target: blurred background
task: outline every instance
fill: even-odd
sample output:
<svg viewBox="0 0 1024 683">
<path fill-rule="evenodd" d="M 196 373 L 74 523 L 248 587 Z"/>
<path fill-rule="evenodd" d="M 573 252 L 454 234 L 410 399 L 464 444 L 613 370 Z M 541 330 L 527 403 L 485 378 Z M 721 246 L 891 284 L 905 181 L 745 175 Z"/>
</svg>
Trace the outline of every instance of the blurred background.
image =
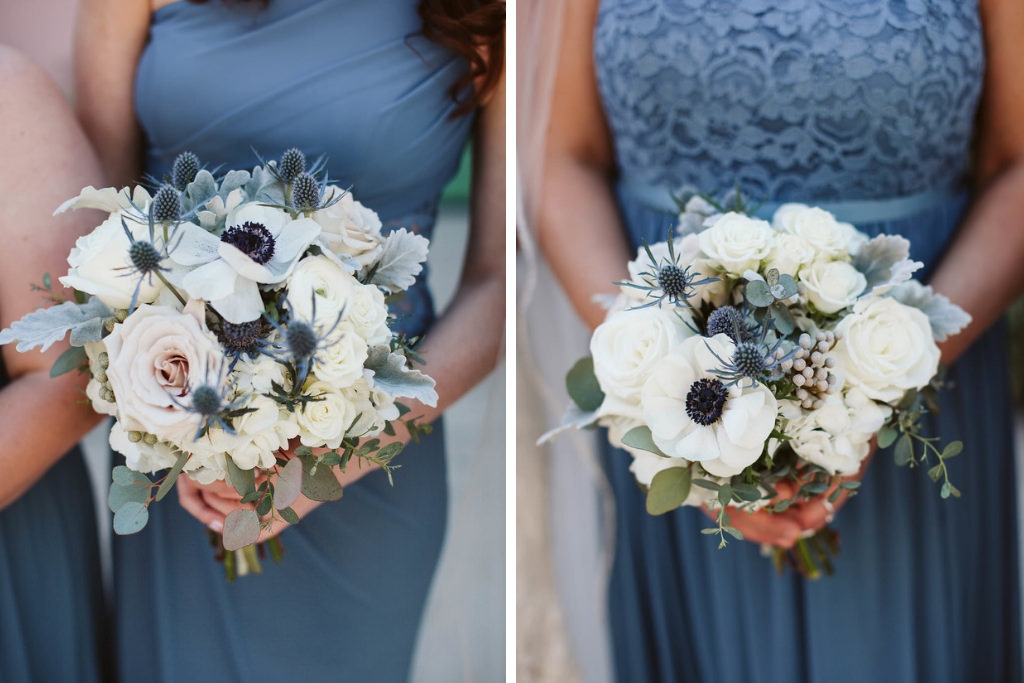
<svg viewBox="0 0 1024 683">
<path fill-rule="evenodd" d="M 435 576 L 415 656 L 412 679 L 413 683 L 501 681 L 505 675 L 505 370 L 502 362 L 493 373 L 446 412 L 449 495 L 448 531 L 438 570 Z M 5 0 L 0 3 L 0 41 L 26 53 L 49 72 L 70 100 L 72 97 L 72 37 L 76 0 Z M 439 311 L 449 302 L 458 281 L 467 237 L 467 213 L 471 159 L 467 149 L 459 173 L 447 187 L 431 245 L 429 280 Z M 101 425 L 88 436 L 84 443 L 97 500 L 97 522 L 102 535 L 108 582 L 110 515 L 105 503 L 111 475 L 106 425 Z"/>
</svg>

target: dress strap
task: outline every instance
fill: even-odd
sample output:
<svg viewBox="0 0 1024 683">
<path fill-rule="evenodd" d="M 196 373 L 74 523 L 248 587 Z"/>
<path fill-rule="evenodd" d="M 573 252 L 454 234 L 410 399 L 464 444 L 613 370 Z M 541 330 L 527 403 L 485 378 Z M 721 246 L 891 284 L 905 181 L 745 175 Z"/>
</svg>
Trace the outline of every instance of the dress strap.
<svg viewBox="0 0 1024 683">
<path fill-rule="evenodd" d="M 833 214 L 838 220 L 858 224 L 892 221 L 916 215 L 941 206 L 961 196 L 962 192 L 950 190 L 931 190 L 905 196 L 877 199 L 826 201 L 805 200 L 801 203 L 817 206 Z M 647 184 L 628 178 L 620 181 L 618 187 L 621 195 L 638 202 L 656 211 L 672 214 L 678 213 L 678 209 L 670 191 L 664 187 Z M 756 208 L 755 215 L 760 218 L 769 219 L 780 206 L 797 200 L 763 202 Z"/>
</svg>

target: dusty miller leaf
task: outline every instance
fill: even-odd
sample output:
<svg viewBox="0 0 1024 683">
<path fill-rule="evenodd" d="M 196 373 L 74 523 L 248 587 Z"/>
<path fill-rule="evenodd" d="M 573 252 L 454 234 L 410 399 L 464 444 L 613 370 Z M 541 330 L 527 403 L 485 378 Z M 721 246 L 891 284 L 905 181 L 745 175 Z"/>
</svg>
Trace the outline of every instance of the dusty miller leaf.
<svg viewBox="0 0 1024 683">
<path fill-rule="evenodd" d="M 956 334 L 969 324 L 971 320 L 971 316 L 958 306 L 950 302 L 948 298 L 940 294 L 934 292 L 930 286 L 925 286 L 915 281 L 910 281 L 897 286 L 890 292 L 890 296 L 908 306 L 921 310 L 929 319 L 934 339 L 939 342 L 945 341 L 948 337 Z"/>
<path fill-rule="evenodd" d="M 374 372 L 373 385 L 393 397 L 406 397 L 415 399 L 429 406 L 436 406 L 437 398 L 434 380 L 421 372 L 407 367 L 405 356 L 391 352 L 386 346 L 372 348 L 364 367 Z"/>
<path fill-rule="evenodd" d="M 113 315 L 110 309 L 98 299 L 94 297 L 84 304 L 79 304 L 69 301 L 51 307 L 33 311 L 0 332 L 0 344 L 6 344 L 17 340 L 16 351 L 23 352 L 38 346 L 42 352 L 46 350 L 54 343 L 62 339 L 70 330 L 72 343 L 79 345 L 101 339 L 104 319 Z"/>
<path fill-rule="evenodd" d="M 910 243 L 903 237 L 895 235 L 879 235 L 864 244 L 852 259 L 852 265 L 863 274 L 867 282 L 865 292 L 879 294 L 909 279 L 914 272 L 922 267 L 922 263 L 909 260 L 909 251 Z"/>
</svg>

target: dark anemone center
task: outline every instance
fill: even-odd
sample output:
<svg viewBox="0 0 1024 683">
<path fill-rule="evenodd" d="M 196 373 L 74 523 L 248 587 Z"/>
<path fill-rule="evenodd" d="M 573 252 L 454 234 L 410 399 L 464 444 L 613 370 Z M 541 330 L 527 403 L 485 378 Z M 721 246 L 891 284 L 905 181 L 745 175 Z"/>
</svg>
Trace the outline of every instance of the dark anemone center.
<svg viewBox="0 0 1024 683">
<path fill-rule="evenodd" d="M 285 341 L 294 358 L 299 359 L 304 359 L 312 357 L 316 350 L 316 345 L 317 341 L 315 333 L 311 326 L 302 322 L 293 322 L 285 329 Z"/>
<path fill-rule="evenodd" d="M 192 391 L 193 408 L 197 413 L 208 417 L 217 415 L 220 411 L 221 407 L 221 401 L 218 391 L 214 388 L 208 385 L 202 385 Z"/>
<path fill-rule="evenodd" d="M 129 249 L 129 258 L 134 268 L 141 273 L 146 274 L 158 269 L 160 261 L 160 257 L 153 245 L 148 242 L 142 241 L 135 241 Z"/>
<path fill-rule="evenodd" d="M 727 390 L 720 380 L 712 378 L 702 378 L 693 383 L 686 397 L 686 411 L 691 420 L 702 426 L 709 426 L 720 419 L 727 396 Z"/>
<path fill-rule="evenodd" d="M 257 350 L 260 342 L 266 331 L 264 323 L 260 318 L 253 321 L 237 324 L 230 323 L 226 321 L 222 321 L 220 338 L 226 348 L 233 352 L 247 352 L 253 355 Z"/>
<path fill-rule="evenodd" d="M 248 221 L 239 226 L 230 226 L 221 236 L 222 241 L 232 245 L 247 255 L 255 262 L 262 265 L 270 261 L 274 254 L 275 248 L 275 241 L 273 236 L 265 226 L 259 223 Z"/>
<path fill-rule="evenodd" d="M 673 264 L 667 264 L 661 268 L 658 273 L 657 280 L 659 288 L 667 295 L 671 297 L 683 297 L 687 287 L 687 278 L 684 270 Z"/>
</svg>

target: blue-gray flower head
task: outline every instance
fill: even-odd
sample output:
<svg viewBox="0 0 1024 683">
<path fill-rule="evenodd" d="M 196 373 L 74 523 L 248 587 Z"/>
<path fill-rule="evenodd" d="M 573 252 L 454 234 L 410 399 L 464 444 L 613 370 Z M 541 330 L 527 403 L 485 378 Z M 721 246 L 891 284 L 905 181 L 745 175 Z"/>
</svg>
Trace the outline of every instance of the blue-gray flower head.
<svg viewBox="0 0 1024 683">
<path fill-rule="evenodd" d="M 296 208 L 303 211 L 309 211 L 317 209 L 320 203 L 321 193 L 320 184 L 312 174 L 304 172 L 296 176 L 293 182 L 292 193 L 292 205 Z"/>
<path fill-rule="evenodd" d="M 689 285 L 689 279 L 686 272 L 681 268 L 674 264 L 665 264 L 659 270 L 657 276 L 657 282 L 660 289 L 670 298 L 685 298 L 686 293 Z"/>
<path fill-rule="evenodd" d="M 709 338 L 717 334 L 725 334 L 736 343 L 743 341 L 745 324 L 743 317 L 739 310 L 731 306 L 722 306 L 711 313 L 707 319 L 706 328 L 706 333 Z"/>
<path fill-rule="evenodd" d="M 740 375 L 750 378 L 757 378 L 763 373 L 766 368 L 766 359 L 759 344 L 751 342 L 743 342 L 736 345 L 735 351 L 733 357 L 733 364 Z"/>
<path fill-rule="evenodd" d="M 271 232 L 264 225 L 251 221 L 247 221 L 241 225 L 228 227 L 221 236 L 221 241 L 232 245 L 244 253 L 255 262 L 261 265 L 268 263 L 273 257 L 275 252 L 275 240 Z"/>
<path fill-rule="evenodd" d="M 141 275 L 145 275 L 160 269 L 161 256 L 150 242 L 139 240 L 132 242 L 129 250 L 129 258 L 135 271 Z"/>
<path fill-rule="evenodd" d="M 285 342 L 293 357 L 301 360 L 310 358 L 316 353 L 318 345 L 318 338 L 313 328 L 309 324 L 299 321 L 292 321 L 285 329 Z"/>
<path fill-rule="evenodd" d="M 686 412 L 692 421 L 701 426 L 708 426 L 718 421 L 721 417 L 728 393 L 724 384 L 717 379 L 709 378 L 700 378 L 692 384 L 686 396 L 685 405 Z"/>
<path fill-rule="evenodd" d="M 198 156 L 190 151 L 185 151 L 178 155 L 173 164 L 171 176 L 173 186 L 177 189 L 183 191 L 195 178 L 200 168 L 200 164 Z"/>
<path fill-rule="evenodd" d="M 202 385 L 191 391 L 192 399 L 192 410 L 206 418 L 217 416 L 221 412 L 222 406 L 221 398 L 217 389 L 208 385 Z"/>
<path fill-rule="evenodd" d="M 153 198 L 150 210 L 152 219 L 156 222 L 162 223 L 178 221 L 181 216 L 181 201 L 178 191 L 172 186 L 168 184 L 164 184 L 158 190 Z"/>
<path fill-rule="evenodd" d="M 306 159 L 304 154 L 297 148 L 290 148 L 283 153 L 279 165 L 279 172 L 282 179 L 286 182 L 291 182 L 306 170 Z"/>
</svg>

